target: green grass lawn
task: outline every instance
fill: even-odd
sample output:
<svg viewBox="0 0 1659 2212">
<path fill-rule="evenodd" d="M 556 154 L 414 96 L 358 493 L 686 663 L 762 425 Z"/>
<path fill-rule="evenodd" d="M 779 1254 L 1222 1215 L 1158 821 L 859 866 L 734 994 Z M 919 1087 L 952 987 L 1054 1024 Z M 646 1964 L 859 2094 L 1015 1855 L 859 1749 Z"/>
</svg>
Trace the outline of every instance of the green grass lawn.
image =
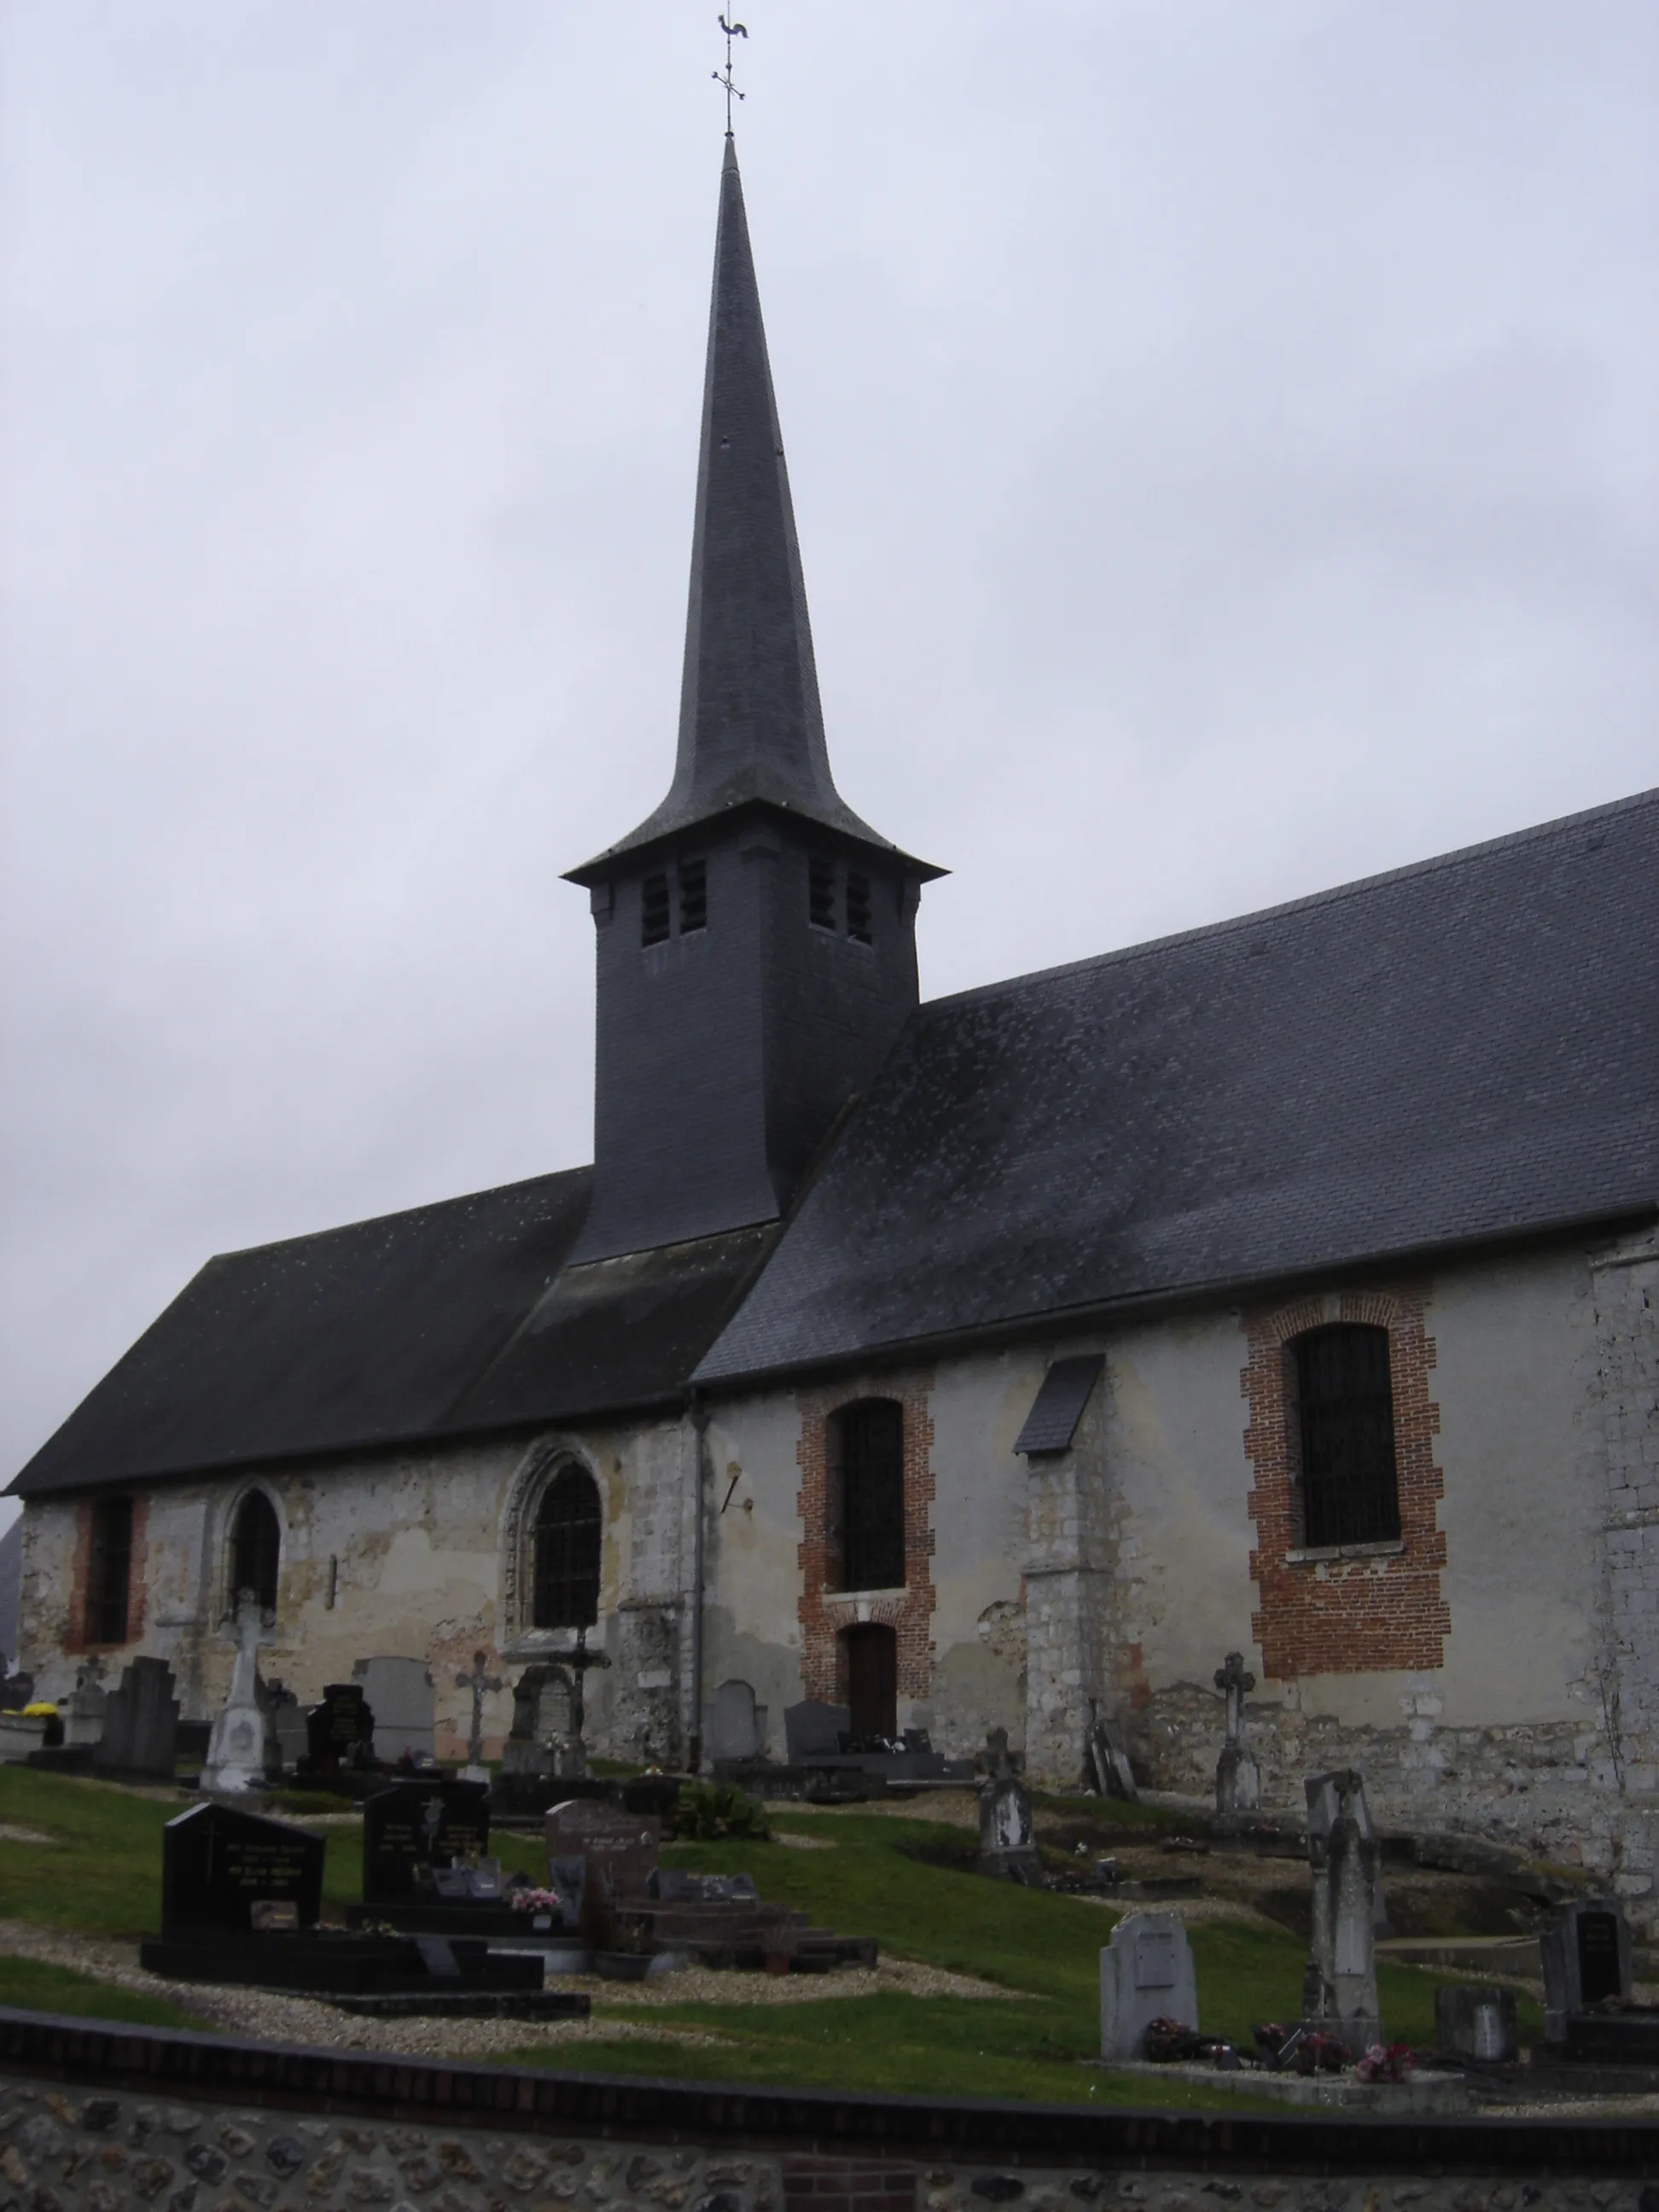
<svg viewBox="0 0 1659 2212">
<path fill-rule="evenodd" d="M 833 1976 L 811 2002 L 766 2008 L 707 2003 L 629 2008 L 623 2015 L 640 2024 L 701 2027 L 721 2038 L 719 2050 L 654 2039 L 521 2052 L 524 2062 L 573 2069 L 901 2093 L 1024 2097 L 1060 2101 L 1195 2102 L 1188 2088 L 1087 2070 L 1077 2063 L 1098 2050 L 1098 1957 L 1117 1916 L 1079 1899 L 994 1882 L 909 1855 L 962 1843 L 963 1832 L 923 1819 L 789 1808 L 775 1812 L 775 1826 L 833 1846 L 812 1850 L 749 1840 L 667 1845 L 664 1862 L 708 1872 L 749 1871 L 767 1899 L 800 1908 L 821 1928 L 876 1937 L 883 1951 L 986 1980 L 1021 1995 L 1021 2001 L 837 1996 Z M 132 1938 L 158 1927 L 162 1826 L 182 1808 L 108 1786 L 8 1766 L 0 1770 L 0 1820 L 48 1834 L 46 1844 L 0 1841 L 0 1916 Z M 1191 1929 L 1204 2027 L 1247 2045 L 1255 2023 L 1297 2015 L 1306 1947 L 1286 1930 L 1214 1922 Z M 1435 1982 L 1459 1978 L 1386 1964 L 1378 1970 L 1382 2012 L 1391 2035 L 1430 2048 Z M 361 1832 L 347 1826 L 325 1830 L 325 1912 L 361 1897 Z M 545 1855 L 540 1837 L 501 1833 L 495 1841 L 505 1866 L 542 1877 Z M 148 2002 L 86 1981 L 81 2009 L 117 2018 L 149 2017 L 113 2007 Z M 1537 2005 L 1522 1999 L 1522 2039 L 1542 2032 Z M 61 1972 L 10 1961 L 15 1977 Z M 1081 1800 L 1079 1816 L 1099 1820 L 1101 1807 Z M 49 2002 L 8 1993 L 5 2002 Z M 1220 2088 L 1202 2101 L 1233 2101 Z"/>
<path fill-rule="evenodd" d="M 173 2028 L 204 2030 L 210 2024 L 166 2000 L 106 1984 L 70 1967 L 16 1958 L 0 1957 L 0 2005 L 66 2015 Z"/>
</svg>

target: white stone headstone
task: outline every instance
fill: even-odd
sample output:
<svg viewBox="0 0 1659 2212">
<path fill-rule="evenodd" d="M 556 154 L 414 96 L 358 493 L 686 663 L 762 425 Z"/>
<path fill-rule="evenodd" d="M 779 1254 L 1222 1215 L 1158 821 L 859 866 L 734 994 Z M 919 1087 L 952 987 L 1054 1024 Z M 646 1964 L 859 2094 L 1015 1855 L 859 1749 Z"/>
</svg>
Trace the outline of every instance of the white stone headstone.
<svg viewBox="0 0 1659 2212">
<path fill-rule="evenodd" d="M 264 1788 L 272 1771 L 280 1772 L 280 1756 L 268 1711 L 259 1694 L 257 1652 L 264 1623 L 257 1600 L 250 1590 L 240 1593 L 235 1617 L 237 1650 L 226 1705 L 215 1722 L 200 1786 L 208 1792 L 233 1794 Z"/>
<path fill-rule="evenodd" d="M 1128 1915 L 1115 1928 L 1109 1943 L 1100 1954 L 1102 2057 L 1119 2062 L 1143 2057 L 1146 2031 L 1154 2020 L 1169 2019 L 1195 2032 L 1199 2025 L 1194 1966 L 1184 1928 L 1174 1914 L 1146 1912 Z"/>
<path fill-rule="evenodd" d="M 430 1672 L 423 1658 L 382 1656 L 359 1660 L 352 1668 L 353 1680 L 360 1683 L 374 1717 L 373 1753 L 375 1759 L 392 1765 L 406 1752 L 433 1757 L 434 1751 L 435 1696 Z"/>
</svg>

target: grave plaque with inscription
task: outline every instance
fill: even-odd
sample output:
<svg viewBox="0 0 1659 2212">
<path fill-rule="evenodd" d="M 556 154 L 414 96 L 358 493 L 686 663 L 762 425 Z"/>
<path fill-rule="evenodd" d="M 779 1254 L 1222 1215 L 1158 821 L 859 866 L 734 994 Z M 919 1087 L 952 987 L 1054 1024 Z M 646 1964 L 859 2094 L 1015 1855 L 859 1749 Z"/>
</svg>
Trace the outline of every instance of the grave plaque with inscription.
<svg viewBox="0 0 1659 2212">
<path fill-rule="evenodd" d="M 320 1905 L 325 1848 L 322 1839 L 289 1824 L 216 1804 L 202 1804 L 169 1821 L 163 1829 L 162 1923 L 164 1938 L 248 1933 L 270 1921 L 270 1914 L 254 1908 L 291 1904 L 301 1929 L 315 1925 Z"/>
<path fill-rule="evenodd" d="M 374 1714 L 359 1683 L 325 1685 L 320 1702 L 307 1714 L 308 1758 L 314 1771 L 333 1773 L 343 1766 L 362 1764 L 369 1757 L 374 1726 Z"/>
<path fill-rule="evenodd" d="M 395 1904 L 435 1893 L 433 1876 L 458 1859 L 482 1859 L 489 1841 L 489 1785 L 446 1778 L 428 1783 L 399 1784 L 366 1799 L 363 1808 L 363 1897 L 365 1904 Z"/>
<path fill-rule="evenodd" d="M 545 1833 L 550 1862 L 584 1858 L 589 1876 L 600 1876 L 611 1899 L 643 1898 L 658 1862 L 662 1823 L 657 1816 L 635 1814 L 592 1800 L 577 1799 L 557 1804 L 547 1813 Z"/>
</svg>

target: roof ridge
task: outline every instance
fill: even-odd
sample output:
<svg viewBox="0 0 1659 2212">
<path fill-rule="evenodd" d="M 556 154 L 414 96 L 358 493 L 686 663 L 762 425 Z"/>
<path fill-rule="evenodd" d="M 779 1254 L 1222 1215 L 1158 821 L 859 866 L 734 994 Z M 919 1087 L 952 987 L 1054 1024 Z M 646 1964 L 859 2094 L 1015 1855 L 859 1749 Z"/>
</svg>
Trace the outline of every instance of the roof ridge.
<svg viewBox="0 0 1659 2212">
<path fill-rule="evenodd" d="M 476 1190 L 463 1192 L 343 1223 L 213 1253 L 203 1266 L 210 1267 L 216 1261 L 307 1243 L 314 1244 L 374 1225 L 407 1220 L 418 1214 L 431 1213 L 445 1207 L 472 1203 L 542 1185 L 556 1183 L 568 1177 L 592 1174 L 591 1164 L 583 1164 Z"/>
<path fill-rule="evenodd" d="M 1659 786 L 1585 810 L 1326 889 L 1274 905 L 1166 935 L 924 1000 L 916 1010 L 920 1016 L 1040 983 L 1147 957 L 1187 944 L 1257 927 L 1302 911 L 1364 895 L 1403 880 L 1427 875 L 1604 819 L 1659 805 Z"/>
</svg>

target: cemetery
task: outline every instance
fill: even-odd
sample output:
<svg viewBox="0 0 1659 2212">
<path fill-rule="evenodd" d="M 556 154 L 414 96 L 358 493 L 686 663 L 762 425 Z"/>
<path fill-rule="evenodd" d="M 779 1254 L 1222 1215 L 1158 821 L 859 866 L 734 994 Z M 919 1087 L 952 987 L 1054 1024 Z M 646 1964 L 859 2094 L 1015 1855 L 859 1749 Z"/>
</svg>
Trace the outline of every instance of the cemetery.
<svg viewBox="0 0 1659 2212">
<path fill-rule="evenodd" d="M 1459 1837 L 1380 1832 L 1355 1769 L 1309 1774 L 1301 1820 L 1263 1814 L 1243 1721 L 1250 1678 L 1234 1653 L 1219 1667 L 1213 1799 L 1145 1802 L 1112 1732 L 1097 1729 L 1088 1795 L 1033 1793 L 1000 1728 L 966 1773 L 917 1743 L 852 1742 L 836 1707 L 791 1709 L 787 1763 L 725 1760 L 714 1784 L 659 1772 L 593 1772 L 582 1736 L 584 1666 L 535 1664 L 514 1684 L 514 1727 L 498 1762 L 486 1760 L 477 1711 L 492 1677 L 481 1653 L 458 1684 L 473 1695 L 473 1738 L 459 1766 L 434 1757 L 431 1679 L 418 1661 L 371 1657 L 307 1705 L 259 1677 L 257 1614 L 245 1609 L 227 1701 L 192 1758 L 166 1664 L 141 1658 L 110 1683 L 89 1665 L 49 1747 L 45 1714 L 0 1750 L 0 1923 L 58 1931 L 57 1966 L 31 1959 L 22 1935 L 0 1946 L 0 1997 L 79 2011 L 210 2023 L 231 2002 L 268 2005 L 274 2037 L 301 2000 L 328 2038 L 494 2037 L 488 2048 L 560 2068 L 1043 2098 L 1046 2101 L 1446 2112 L 1593 2100 L 1659 2112 L 1657 1972 L 1617 1908 L 1579 1875 Z M 114 1939 L 125 1945 L 118 1984 L 100 1983 Z"/>
</svg>

